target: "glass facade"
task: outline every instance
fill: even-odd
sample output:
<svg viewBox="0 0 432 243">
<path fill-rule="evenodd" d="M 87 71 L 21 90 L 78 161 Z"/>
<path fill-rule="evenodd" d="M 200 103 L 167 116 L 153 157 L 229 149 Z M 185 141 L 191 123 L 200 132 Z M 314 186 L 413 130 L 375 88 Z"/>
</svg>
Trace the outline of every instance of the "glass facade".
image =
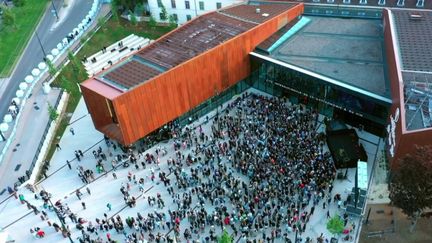
<svg viewBox="0 0 432 243">
<path fill-rule="evenodd" d="M 289 98 L 294 103 L 299 102 L 313 107 L 319 110 L 319 112 L 326 116 L 339 118 L 355 126 L 361 124 L 365 127 L 369 127 L 369 131 L 380 136 L 383 134 L 388 116 L 388 111 L 391 105 L 364 95 L 353 92 L 308 75 L 287 68 L 279 65 L 252 57 L 253 61 L 258 68 L 251 76 L 252 84 L 253 87 L 270 94 L 277 96 L 284 96 Z"/>
<path fill-rule="evenodd" d="M 252 87 L 264 92 L 275 96 L 288 98 L 292 103 L 301 103 L 316 109 L 322 114 L 329 117 L 340 119 L 351 125 L 356 126 L 362 124 L 366 130 L 379 136 L 383 136 L 387 122 L 388 112 L 390 105 L 363 95 L 354 93 L 350 90 L 346 90 L 310 76 L 291 70 L 273 63 L 260 60 L 252 56 L 252 66 L 256 68 L 249 77 L 226 90 L 221 93 L 214 96 L 178 118 L 175 122 L 181 125 L 186 125 L 200 117 L 204 116 L 232 98 L 234 96 Z"/>
</svg>

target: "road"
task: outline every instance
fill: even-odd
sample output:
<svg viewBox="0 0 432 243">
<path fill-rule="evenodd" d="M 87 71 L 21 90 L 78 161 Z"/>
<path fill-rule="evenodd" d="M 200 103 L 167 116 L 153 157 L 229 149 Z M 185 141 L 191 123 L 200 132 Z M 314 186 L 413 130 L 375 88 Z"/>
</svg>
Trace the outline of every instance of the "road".
<svg viewBox="0 0 432 243">
<path fill-rule="evenodd" d="M 88 13 L 92 6 L 93 0 L 68 0 L 69 4 L 71 4 L 68 10 L 62 10 L 63 0 L 54 0 L 55 7 L 60 13 L 59 15 L 61 18 L 58 24 L 51 5 L 47 8 L 47 12 L 41 20 L 40 24 L 38 27 L 37 32 L 41 40 L 42 45 L 46 53 L 49 54 L 52 49 L 55 48 L 60 41 L 77 26 Z M 42 49 L 37 40 L 35 34 L 30 41 L 28 48 L 24 52 L 16 67 L 15 71 L 11 76 L 8 81 L 2 81 L 6 83 L 0 83 L 0 118 L 2 119 L 6 113 L 11 101 L 15 96 L 15 93 L 18 88 L 20 82 L 22 82 L 27 75 L 31 73 L 32 69 L 36 67 L 42 61 L 44 56 Z"/>
</svg>

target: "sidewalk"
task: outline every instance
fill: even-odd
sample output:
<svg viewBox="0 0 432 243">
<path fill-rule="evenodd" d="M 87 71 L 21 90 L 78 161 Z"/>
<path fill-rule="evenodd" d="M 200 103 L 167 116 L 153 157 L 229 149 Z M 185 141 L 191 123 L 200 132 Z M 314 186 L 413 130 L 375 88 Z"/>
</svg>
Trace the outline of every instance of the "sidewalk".
<svg viewBox="0 0 432 243">
<path fill-rule="evenodd" d="M 8 186 L 13 187 L 14 183 L 18 181 L 17 177 L 25 175 L 25 171 L 29 169 L 44 133 L 46 127 L 49 121 L 48 108 L 48 102 L 53 106 L 60 93 L 59 90 L 52 89 L 49 95 L 43 94 L 42 85 L 41 81 L 35 85 L 32 95 L 27 101 L 22 112 L 20 122 L 18 126 L 16 135 L 8 149 L 2 162 L 0 162 L 0 202 L 9 196 L 6 190 Z M 103 4 L 97 17 L 103 17 L 110 11 L 110 7 Z M 57 60 L 56 65 L 63 64 L 67 57 L 67 51 Z M 93 30 L 98 25 L 97 21 L 93 21 L 92 25 L 88 28 L 87 33 Z M 78 39 L 70 48 L 70 50 L 76 49 L 81 43 Z M 0 152 L 6 143 L 0 142 Z M 45 80 L 48 76 L 47 72 L 41 80 Z M 15 124 L 11 123 L 9 132 Z M 35 101 L 39 109 L 34 108 Z"/>
</svg>

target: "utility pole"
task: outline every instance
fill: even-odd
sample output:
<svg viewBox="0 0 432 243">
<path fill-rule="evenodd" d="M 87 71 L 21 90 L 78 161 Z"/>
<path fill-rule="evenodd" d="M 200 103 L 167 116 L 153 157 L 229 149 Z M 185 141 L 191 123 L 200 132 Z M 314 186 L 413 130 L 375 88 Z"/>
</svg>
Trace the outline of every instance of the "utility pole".
<svg viewBox="0 0 432 243">
<path fill-rule="evenodd" d="M 44 55 L 44 59 L 47 55 L 44 49 L 41 41 L 38 35 L 37 29 L 35 32 L 36 37 L 41 48 Z"/>
<path fill-rule="evenodd" d="M 59 20 L 59 18 L 57 10 L 54 4 L 53 0 L 51 0 L 51 2 L 55 15 L 57 19 L 58 22 Z"/>
</svg>

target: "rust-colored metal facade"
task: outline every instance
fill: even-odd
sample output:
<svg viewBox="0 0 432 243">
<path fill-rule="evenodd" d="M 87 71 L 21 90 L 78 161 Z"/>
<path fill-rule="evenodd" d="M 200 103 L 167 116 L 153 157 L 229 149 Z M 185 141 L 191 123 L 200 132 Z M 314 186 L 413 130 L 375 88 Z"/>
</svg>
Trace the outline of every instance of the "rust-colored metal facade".
<svg viewBox="0 0 432 243">
<path fill-rule="evenodd" d="M 112 87 L 95 79 L 90 79 L 81 85 L 84 99 L 96 129 L 125 145 L 129 145 L 176 118 L 217 94 L 227 89 L 250 75 L 250 62 L 248 54 L 260 43 L 266 39 L 290 21 L 303 14 L 303 4 L 297 4 L 292 6 L 288 10 L 274 16 L 270 16 L 267 20 L 207 51 L 160 74 L 125 92 L 117 91 Z M 198 18 L 206 18 L 205 14 Z"/>
</svg>

